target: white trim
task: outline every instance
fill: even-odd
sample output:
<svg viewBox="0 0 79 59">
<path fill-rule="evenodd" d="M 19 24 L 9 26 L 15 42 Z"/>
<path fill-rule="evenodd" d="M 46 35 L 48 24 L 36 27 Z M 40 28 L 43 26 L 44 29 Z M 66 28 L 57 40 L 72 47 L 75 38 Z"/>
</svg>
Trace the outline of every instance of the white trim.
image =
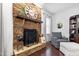
<svg viewBox="0 0 79 59">
<path fill-rule="evenodd" d="M 8 56 L 9 56 L 13 54 L 13 23 L 12 10 L 12 3 L 3 3 L 2 8 L 2 34 L 3 32 L 2 36 L 3 42 L 2 41 L 3 45 L 3 55 Z"/>
</svg>

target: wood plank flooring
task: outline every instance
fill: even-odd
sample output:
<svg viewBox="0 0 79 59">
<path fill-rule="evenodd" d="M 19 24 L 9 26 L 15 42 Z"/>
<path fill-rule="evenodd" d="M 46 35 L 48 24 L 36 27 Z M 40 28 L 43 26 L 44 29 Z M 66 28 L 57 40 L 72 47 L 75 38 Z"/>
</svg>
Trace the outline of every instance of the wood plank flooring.
<svg viewBox="0 0 79 59">
<path fill-rule="evenodd" d="M 50 44 L 52 43 L 47 43 L 45 48 L 42 49 L 30 55 L 31 56 L 64 56 L 62 52 L 57 49 L 52 45 Z"/>
</svg>

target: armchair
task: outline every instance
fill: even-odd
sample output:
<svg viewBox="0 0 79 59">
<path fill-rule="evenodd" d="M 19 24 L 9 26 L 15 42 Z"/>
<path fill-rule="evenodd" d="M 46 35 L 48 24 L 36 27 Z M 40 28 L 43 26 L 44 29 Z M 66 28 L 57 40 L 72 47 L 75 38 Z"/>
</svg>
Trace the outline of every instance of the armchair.
<svg viewBox="0 0 79 59">
<path fill-rule="evenodd" d="M 60 46 L 60 42 L 69 42 L 68 38 L 64 37 L 63 38 L 61 32 L 52 32 L 51 41 L 52 46 L 53 45 L 57 48 L 61 47 Z"/>
</svg>

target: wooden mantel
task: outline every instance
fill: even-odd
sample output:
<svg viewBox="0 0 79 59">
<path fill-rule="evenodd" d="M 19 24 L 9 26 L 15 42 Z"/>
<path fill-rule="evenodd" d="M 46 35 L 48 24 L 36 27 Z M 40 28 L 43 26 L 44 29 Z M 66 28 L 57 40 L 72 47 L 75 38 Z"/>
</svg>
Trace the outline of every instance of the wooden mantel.
<svg viewBox="0 0 79 59">
<path fill-rule="evenodd" d="M 37 23 L 43 23 L 41 20 L 31 19 L 21 16 L 16 16 L 16 18 L 19 18 L 23 20 L 25 19 L 25 21 L 29 21 Z"/>
</svg>

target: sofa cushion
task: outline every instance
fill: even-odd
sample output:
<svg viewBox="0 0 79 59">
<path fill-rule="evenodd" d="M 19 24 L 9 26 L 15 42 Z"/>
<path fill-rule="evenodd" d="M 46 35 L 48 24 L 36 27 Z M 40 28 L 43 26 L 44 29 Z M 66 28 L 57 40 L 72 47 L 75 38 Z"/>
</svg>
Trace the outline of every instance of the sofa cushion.
<svg viewBox="0 0 79 59">
<path fill-rule="evenodd" d="M 52 32 L 52 36 L 55 37 L 59 38 L 60 40 L 62 37 L 61 32 Z"/>
</svg>

